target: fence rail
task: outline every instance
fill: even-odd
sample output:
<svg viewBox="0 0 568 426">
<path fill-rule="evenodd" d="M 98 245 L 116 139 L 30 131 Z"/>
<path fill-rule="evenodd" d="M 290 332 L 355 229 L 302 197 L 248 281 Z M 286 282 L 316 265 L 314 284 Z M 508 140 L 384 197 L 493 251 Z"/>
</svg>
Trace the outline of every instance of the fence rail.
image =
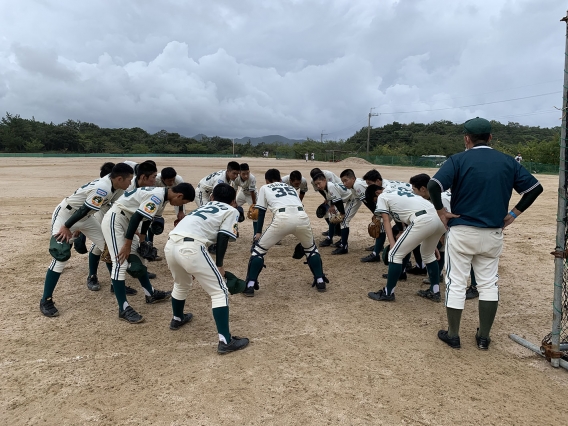
<svg viewBox="0 0 568 426">
<path fill-rule="evenodd" d="M 0 157 L 25 157 L 40 158 L 44 157 L 47 158 L 59 157 L 63 158 L 84 157 L 116 157 L 120 158 L 145 157 L 151 158 L 160 157 L 198 157 L 215 158 L 213 157 L 222 158 L 240 158 L 242 155 L 234 154 L 166 154 L 162 153 L 158 154 L 142 154 L 130 153 L 126 154 L 106 153 L 84 153 L 86 154 L 76 153 L 65 154 L 63 153 L 0 153 Z"/>
</svg>

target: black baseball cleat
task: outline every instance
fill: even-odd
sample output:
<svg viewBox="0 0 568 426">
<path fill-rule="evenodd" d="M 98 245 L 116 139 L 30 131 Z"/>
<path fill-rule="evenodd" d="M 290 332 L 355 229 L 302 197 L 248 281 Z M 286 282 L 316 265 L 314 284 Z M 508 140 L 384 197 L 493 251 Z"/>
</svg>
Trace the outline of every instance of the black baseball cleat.
<svg viewBox="0 0 568 426">
<path fill-rule="evenodd" d="M 476 287 L 470 285 L 466 290 L 466 300 L 473 299 L 479 297 L 479 293 Z"/>
<path fill-rule="evenodd" d="M 254 291 L 255 291 L 253 286 L 249 287 L 248 287 L 243 291 L 243 295 L 247 297 L 254 297 Z"/>
<path fill-rule="evenodd" d="M 134 310 L 131 306 L 127 306 L 126 309 L 121 312 L 119 312 L 119 318 L 132 324 L 140 323 L 144 321 L 144 318 Z"/>
<path fill-rule="evenodd" d="M 193 316 L 193 314 L 189 313 L 185 314 L 184 314 L 182 319 L 180 320 L 173 319 L 171 320 L 169 328 L 172 330 L 177 330 L 192 320 Z"/>
<path fill-rule="evenodd" d="M 329 232 L 330 231 L 325 231 L 320 235 L 324 236 L 328 236 Z"/>
<path fill-rule="evenodd" d="M 407 273 L 413 275 L 427 275 L 427 268 L 422 268 L 415 266 L 406 270 Z"/>
<path fill-rule="evenodd" d="M 478 349 L 483 350 L 488 350 L 491 340 L 489 337 L 485 338 L 479 336 L 479 327 L 477 330 L 476 336 L 475 336 Z"/>
<path fill-rule="evenodd" d="M 406 281 L 408 277 L 407 276 L 406 272 L 403 272 L 398 279 L 398 281 Z M 388 279 L 388 273 L 384 274 L 381 276 L 385 279 Z"/>
<path fill-rule="evenodd" d="M 348 254 L 348 248 L 343 248 L 341 245 L 340 247 L 333 250 L 331 254 L 334 255 L 339 255 Z"/>
<path fill-rule="evenodd" d="M 419 290 L 417 293 L 419 296 L 433 301 L 435 302 L 439 302 L 441 301 L 441 297 L 440 292 L 434 293 L 429 289 L 427 290 Z"/>
<path fill-rule="evenodd" d="M 100 289 L 100 283 L 99 283 L 97 275 L 92 275 L 87 278 L 87 286 L 89 290 L 94 291 L 99 291 Z"/>
<path fill-rule="evenodd" d="M 153 295 L 149 296 L 145 296 L 146 303 L 148 304 L 152 304 L 168 300 L 169 299 L 171 295 L 171 291 L 163 291 L 154 289 Z"/>
<path fill-rule="evenodd" d="M 326 238 L 319 243 L 319 247 L 328 247 L 332 245 L 332 240 L 328 238 Z"/>
<path fill-rule="evenodd" d="M 370 292 L 368 293 L 368 297 L 374 300 L 379 301 L 395 301 L 395 295 L 393 292 L 391 295 L 387 295 L 384 289 L 382 289 L 377 292 Z"/>
<path fill-rule="evenodd" d="M 373 262 L 379 262 L 381 261 L 380 257 L 372 253 L 367 256 L 360 259 L 362 263 Z"/>
<path fill-rule="evenodd" d="M 232 336 L 231 341 L 228 343 L 219 342 L 217 352 L 222 355 L 239 350 L 244 349 L 249 343 L 249 338 L 241 338 L 237 336 Z"/>
<path fill-rule="evenodd" d="M 40 310 L 43 315 L 49 317 L 55 317 L 59 316 L 59 312 L 55 306 L 53 301 L 51 297 L 48 298 L 40 301 Z"/>
<path fill-rule="evenodd" d="M 371 251 L 371 252 L 375 251 L 375 246 L 373 245 L 368 247 L 367 248 L 366 246 L 365 251 Z"/>
<path fill-rule="evenodd" d="M 341 239 L 339 240 L 335 243 L 333 243 L 333 246 L 337 248 L 338 248 L 342 246 L 341 241 Z"/>
<path fill-rule="evenodd" d="M 323 281 L 318 283 L 317 278 L 314 278 L 312 285 L 312 287 L 316 287 L 317 291 L 320 292 L 325 292 L 326 290 L 326 283 L 329 283 L 329 280 L 324 274 L 322 278 Z"/>
<path fill-rule="evenodd" d="M 460 338 L 459 336 L 453 337 L 449 337 L 448 335 L 448 331 L 446 330 L 439 330 L 438 333 L 438 338 L 454 349 L 461 349 Z"/>
<path fill-rule="evenodd" d="M 150 279 L 154 279 L 158 276 L 154 273 L 148 272 L 148 278 Z"/>
<path fill-rule="evenodd" d="M 126 294 L 127 295 L 135 295 L 139 292 L 133 288 L 129 286 L 125 286 Z M 110 292 L 114 294 L 114 288 L 112 284 L 111 284 L 110 288 Z"/>
</svg>

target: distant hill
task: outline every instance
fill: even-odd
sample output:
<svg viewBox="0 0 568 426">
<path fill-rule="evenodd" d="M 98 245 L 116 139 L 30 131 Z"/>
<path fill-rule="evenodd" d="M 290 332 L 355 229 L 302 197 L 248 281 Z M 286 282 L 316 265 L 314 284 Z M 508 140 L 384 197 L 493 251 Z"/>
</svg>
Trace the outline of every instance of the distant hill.
<svg viewBox="0 0 568 426">
<path fill-rule="evenodd" d="M 274 143 L 279 142 L 284 144 L 291 145 L 297 142 L 301 143 L 306 140 L 298 140 L 290 139 L 280 135 L 269 135 L 267 136 L 257 137 L 255 138 L 251 137 L 235 138 L 235 143 L 240 144 L 246 144 L 250 138 L 250 140 L 252 145 L 255 146 L 263 142 L 268 144 L 269 143 Z M 206 135 L 202 134 L 198 134 L 192 138 L 199 141 L 203 139 Z"/>
</svg>

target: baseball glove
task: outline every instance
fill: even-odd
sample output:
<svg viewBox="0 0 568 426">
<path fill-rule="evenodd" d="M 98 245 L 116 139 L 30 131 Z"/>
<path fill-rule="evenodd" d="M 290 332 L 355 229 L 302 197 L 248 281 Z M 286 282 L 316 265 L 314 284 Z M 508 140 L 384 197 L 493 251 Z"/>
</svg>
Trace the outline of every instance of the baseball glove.
<svg viewBox="0 0 568 426">
<path fill-rule="evenodd" d="M 105 243 L 105 246 L 102 252 L 100 259 L 102 261 L 109 264 L 112 264 L 112 260 L 109 251 L 108 247 Z"/>
<path fill-rule="evenodd" d="M 254 221 L 258 220 L 258 209 L 256 209 L 256 205 L 255 204 L 251 204 L 253 205 L 250 205 L 247 215 L 247 218 L 252 220 Z"/>
<path fill-rule="evenodd" d="M 149 259 L 154 257 L 153 250 L 153 243 L 149 241 L 142 241 L 139 246 L 137 250 L 138 254 L 143 258 L 145 259 Z"/>
<path fill-rule="evenodd" d="M 330 213 L 329 220 L 331 223 L 336 224 L 341 223 L 343 220 L 345 216 L 346 215 L 339 213 L 341 212 L 336 211 L 335 213 Z"/>
<path fill-rule="evenodd" d="M 323 203 L 319 205 L 316 210 L 316 216 L 319 218 L 323 218 L 326 214 L 329 208 L 329 206 L 327 203 Z"/>
<path fill-rule="evenodd" d="M 378 238 L 381 231 L 381 228 L 380 221 L 377 222 L 373 220 L 368 226 L 368 232 L 371 237 L 375 239 L 377 239 Z"/>
</svg>

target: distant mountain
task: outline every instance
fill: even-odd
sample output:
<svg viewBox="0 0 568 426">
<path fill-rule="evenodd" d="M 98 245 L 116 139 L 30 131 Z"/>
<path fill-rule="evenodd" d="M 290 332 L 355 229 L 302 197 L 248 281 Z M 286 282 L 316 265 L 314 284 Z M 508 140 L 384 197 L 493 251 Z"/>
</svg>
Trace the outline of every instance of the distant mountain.
<svg viewBox="0 0 568 426">
<path fill-rule="evenodd" d="M 266 143 L 274 143 L 279 142 L 284 144 L 291 145 L 297 142 L 303 142 L 306 140 L 300 140 L 290 139 L 280 135 L 270 135 L 266 136 L 258 137 L 255 138 L 251 137 L 235 138 L 235 143 L 240 144 L 246 144 L 250 138 L 250 140 L 252 145 L 255 146 L 263 142 Z M 193 137 L 193 139 L 200 140 L 207 136 L 203 134 L 199 134 Z"/>
</svg>

